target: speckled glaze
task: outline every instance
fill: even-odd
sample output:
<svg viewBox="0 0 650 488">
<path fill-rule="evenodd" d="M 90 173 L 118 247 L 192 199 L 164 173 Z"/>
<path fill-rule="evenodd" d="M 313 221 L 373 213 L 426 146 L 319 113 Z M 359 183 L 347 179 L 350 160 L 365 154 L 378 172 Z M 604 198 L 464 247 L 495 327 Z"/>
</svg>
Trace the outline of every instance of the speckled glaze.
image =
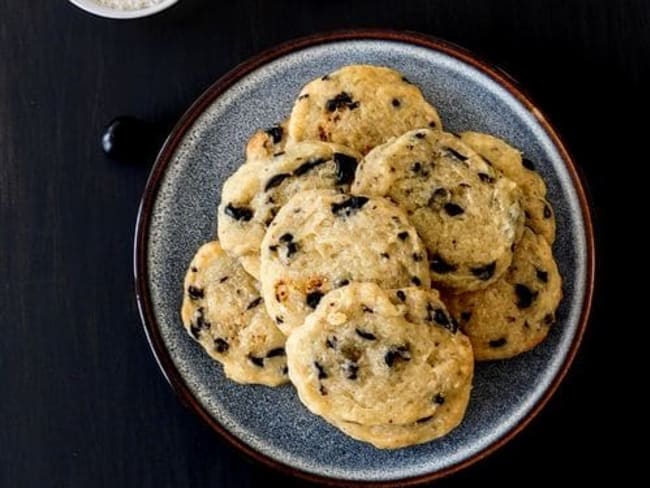
<svg viewBox="0 0 650 488">
<path fill-rule="evenodd" d="M 504 75 L 484 65 L 459 48 L 418 35 L 391 32 L 365 31 L 318 36 L 289 43 L 263 54 L 231 72 L 203 95 L 181 120 L 158 158 L 143 198 L 136 234 L 135 262 L 138 299 L 149 340 L 164 373 L 179 395 L 206 421 L 239 448 L 263 462 L 310 479 L 340 483 L 354 481 L 419 483 L 459 469 L 484 456 L 520 430 L 545 403 L 571 362 L 586 323 L 593 284 L 593 247 L 590 221 L 581 186 L 567 154 L 541 115 Z M 274 389 L 239 385 L 226 380 L 219 365 L 210 359 L 185 332 L 179 319 L 184 271 L 198 246 L 216 235 L 216 210 L 223 181 L 242 163 L 245 141 L 256 129 L 270 126 L 286 117 L 299 90 L 308 81 L 350 63 L 371 63 L 395 68 L 421 87 L 427 99 L 438 109 L 446 129 L 484 131 L 499 136 L 525 152 L 545 178 L 556 214 L 558 235 L 554 250 L 564 282 L 564 297 L 558 313 L 558 321 L 543 344 L 525 355 L 506 361 L 478 364 L 470 405 L 462 425 L 445 437 L 427 444 L 394 451 L 382 451 L 349 438 L 305 409 L 290 385 Z"/>
</svg>

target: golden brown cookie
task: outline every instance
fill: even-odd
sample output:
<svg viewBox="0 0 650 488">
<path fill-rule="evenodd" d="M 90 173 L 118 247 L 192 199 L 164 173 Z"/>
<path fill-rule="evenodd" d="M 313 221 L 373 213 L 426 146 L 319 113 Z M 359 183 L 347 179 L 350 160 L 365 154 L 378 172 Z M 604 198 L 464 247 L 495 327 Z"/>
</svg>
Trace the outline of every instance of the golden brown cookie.
<svg viewBox="0 0 650 488">
<path fill-rule="evenodd" d="M 430 282 L 425 249 L 413 226 L 409 223 L 403 211 L 395 204 L 383 198 L 355 197 L 332 190 L 311 190 L 297 194 L 284 205 L 269 227 L 261 246 L 261 281 L 267 309 L 282 331 L 288 335 L 302 324 L 306 316 L 313 311 L 322 296 L 333 289 L 353 281 L 375 282 L 386 288 L 426 285 Z"/>
<path fill-rule="evenodd" d="M 224 184 L 221 203 L 218 212 L 218 235 L 224 249 L 233 256 L 240 258 L 243 266 L 254 278 L 259 279 L 259 255 L 260 245 L 267 228 L 281 207 L 295 194 L 308 189 L 334 189 L 347 192 L 353 179 L 360 154 L 343 146 L 315 141 L 305 141 L 291 146 L 270 159 L 262 159 L 253 161 L 241 166 Z"/>
<path fill-rule="evenodd" d="M 546 186 L 540 175 L 536 172 L 534 164 L 530 160 L 523 158 L 521 152 L 509 145 L 504 141 L 488 134 L 473 132 L 465 132 L 460 134 L 461 140 L 468 145 L 521 188 L 522 192 L 522 205 L 526 218 L 526 222 L 535 232 L 544 236 L 551 245 L 555 240 L 555 222 L 552 207 L 546 199 Z"/>
<path fill-rule="evenodd" d="M 389 68 L 366 65 L 349 65 L 308 83 L 301 91 L 293 107 L 288 127 L 289 141 L 318 140 L 342 144 L 365 154 L 374 147 L 409 130 L 422 127 L 441 128 L 441 121 L 436 111 L 424 98 L 419 88 L 411 83 L 398 72 Z"/>
<path fill-rule="evenodd" d="M 516 246 L 511 267 L 502 278 L 488 288 L 479 291 L 445 297 L 448 308 L 472 342 L 476 360 L 486 360 L 508 358 L 532 349 L 546 337 L 550 327 L 555 322 L 555 312 L 562 297 L 562 281 L 549 244 L 543 236 L 537 235 L 527 227 L 520 241 Z"/>
<path fill-rule="evenodd" d="M 313 412 L 357 439 L 372 443 L 378 447 L 393 448 L 424 442 L 444 435 L 460 423 L 468 402 L 473 371 L 473 357 L 469 340 L 457 328 L 436 291 L 413 287 L 395 290 L 385 290 L 372 283 L 351 283 L 324 296 L 314 313 L 307 317 L 305 325 L 295 330 L 287 341 L 287 353 L 290 376 L 302 402 Z"/>
<path fill-rule="evenodd" d="M 240 383 L 256 383 L 273 386 L 288 382 L 284 345 L 285 338 L 267 314 L 257 282 L 245 272 L 237 260 L 229 257 L 216 240 L 205 244 L 199 249 L 191 262 L 184 281 L 184 292 L 181 316 L 186 330 L 204 349 L 211 357 L 223 364 L 226 377 Z"/>
<path fill-rule="evenodd" d="M 471 149 L 452 134 L 428 129 L 419 129 L 407 133 L 371 151 L 360 164 L 352 188 L 352 194 L 388 197 L 398 203 L 407 213 L 427 248 L 433 284 L 458 292 L 480 289 L 497 280 L 509 266 L 512 258 L 512 246 L 520 238 L 523 221 L 523 213 L 519 202 L 520 192 L 515 183 L 499 174 Z"/>
</svg>

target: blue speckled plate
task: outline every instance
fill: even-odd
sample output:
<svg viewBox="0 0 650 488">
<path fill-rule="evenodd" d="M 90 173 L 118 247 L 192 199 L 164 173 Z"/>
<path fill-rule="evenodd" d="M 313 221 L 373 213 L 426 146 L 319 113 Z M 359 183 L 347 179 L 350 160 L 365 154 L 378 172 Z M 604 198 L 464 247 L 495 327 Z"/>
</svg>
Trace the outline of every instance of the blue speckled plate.
<svg viewBox="0 0 650 488">
<path fill-rule="evenodd" d="M 587 319 L 593 286 L 593 239 L 588 208 L 575 168 L 553 129 L 507 76 L 457 47 L 416 34 L 381 31 L 355 31 L 310 37 L 285 44 L 242 64 L 213 85 L 183 116 L 161 151 L 146 188 L 138 219 L 135 254 L 137 294 L 145 329 L 161 369 L 182 399 L 229 442 L 262 462 L 310 479 L 338 483 L 368 481 L 382 484 L 423 482 L 465 467 L 505 442 L 526 424 L 546 402 L 565 373 L 577 349 Z M 383 451 L 349 438 L 306 410 L 300 403 L 291 385 L 274 389 L 258 386 L 241 386 L 225 379 L 220 366 L 209 358 L 185 332 L 179 319 L 184 271 L 198 246 L 216 235 L 216 210 L 222 183 L 242 162 L 244 144 L 255 129 L 268 127 L 286 117 L 299 90 L 308 81 L 346 64 L 367 63 L 394 67 L 422 88 L 427 99 L 437 107 L 447 130 L 474 130 L 492 133 L 522 149 L 543 175 L 556 213 L 558 236 L 554 249 L 564 281 L 564 297 L 558 313 L 558 321 L 545 342 L 531 352 L 511 360 L 478 364 L 470 405 L 463 423 L 446 437 L 427 444 L 394 451 Z"/>
</svg>

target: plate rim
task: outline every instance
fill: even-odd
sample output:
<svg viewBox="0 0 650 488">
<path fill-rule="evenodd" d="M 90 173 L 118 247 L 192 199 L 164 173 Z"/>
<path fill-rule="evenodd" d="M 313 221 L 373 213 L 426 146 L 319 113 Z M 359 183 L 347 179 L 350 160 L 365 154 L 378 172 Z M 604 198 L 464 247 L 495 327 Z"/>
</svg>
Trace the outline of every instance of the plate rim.
<svg viewBox="0 0 650 488">
<path fill-rule="evenodd" d="M 386 29 L 349 29 L 322 33 L 296 38 L 271 47 L 239 64 L 217 80 L 201 94 L 183 114 L 166 139 L 155 161 L 145 186 L 138 210 L 135 229 L 133 260 L 136 299 L 140 317 L 149 345 L 161 371 L 180 401 L 237 450 L 260 463 L 288 475 L 331 486 L 398 487 L 419 485 L 444 477 L 461 470 L 488 456 L 511 440 L 537 416 L 559 387 L 575 358 L 589 320 L 595 285 L 595 242 L 592 218 L 585 187 L 579 171 L 561 138 L 543 113 L 520 86 L 507 72 L 457 44 L 418 32 Z M 276 59 L 293 52 L 322 44 L 353 40 L 379 40 L 405 43 L 439 52 L 468 64 L 497 83 L 529 110 L 544 130 L 557 150 L 571 178 L 583 217 L 586 248 L 586 277 L 583 302 L 577 327 L 570 347 L 553 380 L 524 418 L 502 436 L 468 458 L 443 469 L 407 478 L 381 481 L 346 480 L 308 472 L 272 458 L 254 449 L 225 428 L 199 403 L 181 376 L 164 344 L 153 310 L 148 280 L 148 240 L 152 211 L 162 179 L 175 152 L 186 133 L 212 102 L 238 81 L 253 71 Z"/>
</svg>

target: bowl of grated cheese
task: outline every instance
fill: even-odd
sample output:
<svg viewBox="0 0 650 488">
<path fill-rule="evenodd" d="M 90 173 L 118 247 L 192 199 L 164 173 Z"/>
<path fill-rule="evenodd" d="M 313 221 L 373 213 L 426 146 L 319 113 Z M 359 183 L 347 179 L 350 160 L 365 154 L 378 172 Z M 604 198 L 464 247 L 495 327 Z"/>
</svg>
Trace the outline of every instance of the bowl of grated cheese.
<svg viewBox="0 0 650 488">
<path fill-rule="evenodd" d="M 152 15 L 168 8 L 178 2 L 178 0 L 68 0 L 73 4 L 82 9 L 90 13 L 103 17 L 118 19 L 130 19 L 143 17 Z"/>
</svg>

